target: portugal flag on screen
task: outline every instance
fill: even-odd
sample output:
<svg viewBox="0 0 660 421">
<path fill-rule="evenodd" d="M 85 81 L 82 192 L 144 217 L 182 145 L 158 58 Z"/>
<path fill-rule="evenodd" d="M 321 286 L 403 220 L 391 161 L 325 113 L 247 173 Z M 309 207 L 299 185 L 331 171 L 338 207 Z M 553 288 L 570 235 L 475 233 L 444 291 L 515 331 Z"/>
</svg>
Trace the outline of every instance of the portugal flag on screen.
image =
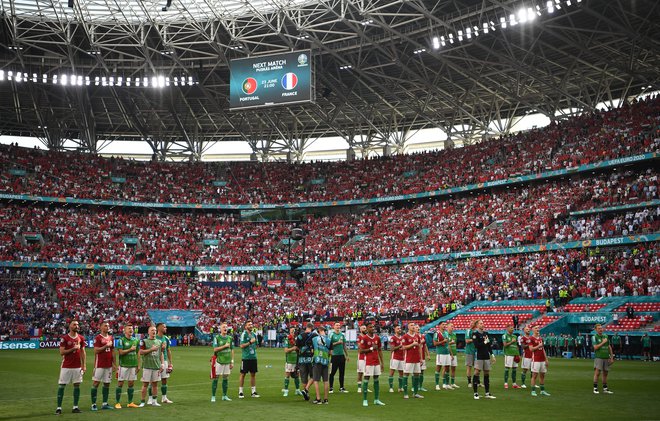
<svg viewBox="0 0 660 421">
<path fill-rule="evenodd" d="M 254 93 L 257 89 L 257 83 L 256 79 L 252 78 L 248 78 L 246 79 L 245 79 L 242 85 L 242 89 L 245 94 L 250 95 Z"/>
<path fill-rule="evenodd" d="M 291 90 L 295 88 L 298 82 L 298 79 L 295 73 L 287 73 L 282 77 L 281 84 L 282 82 L 282 87 L 286 90 Z"/>
</svg>

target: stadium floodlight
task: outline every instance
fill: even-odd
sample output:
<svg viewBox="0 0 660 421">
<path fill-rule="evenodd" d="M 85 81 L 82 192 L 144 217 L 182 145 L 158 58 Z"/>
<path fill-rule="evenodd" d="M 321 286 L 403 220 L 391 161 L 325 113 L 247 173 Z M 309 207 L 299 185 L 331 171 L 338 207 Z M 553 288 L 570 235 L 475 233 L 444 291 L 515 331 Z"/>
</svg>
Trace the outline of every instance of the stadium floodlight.
<svg viewBox="0 0 660 421">
<path fill-rule="evenodd" d="M 100 77 L 98 76 L 96 76 L 95 79 L 95 86 L 99 86 L 100 81 Z"/>
<path fill-rule="evenodd" d="M 193 81 L 193 77 L 188 77 L 188 82 L 189 86 L 192 86 L 194 84 Z"/>
<path fill-rule="evenodd" d="M 108 83 L 110 87 L 115 86 L 115 78 L 111 76 L 111 77 L 108 78 Z"/>
<path fill-rule="evenodd" d="M 467 39 L 471 39 L 472 37 L 472 28 L 468 27 L 467 26 L 465 33 Z"/>
<path fill-rule="evenodd" d="M 159 76 L 157 79 L 157 85 L 160 89 L 161 88 L 165 87 L 165 77 L 163 76 Z"/>
<path fill-rule="evenodd" d="M 509 17 L 509 24 L 510 26 L 514 26 L 518 23 L 516 19 L 516 15 L 514 14 L 510 14 Z"/>
<path fill-rule="evenodd" d="M 480 35 L 479 31 L 479 27 L 475 25 L 474 27 L 473 25 L 473 33 L 475 37 L 479 36 Z"/>
<path fill-rule="evenodd" d="M 135 86 L 138 87 L 140 86 L 141 80 L 138 76 L 136 79 L 135 77 Z"/>
<path fill-rule="evenodd" d="M 107 79 L 104 75 L 101 79 L 101 86 L 107 86 Z"/>
<path fill-rule="evenodd" d="M 82 75 L 78 75 L 76 79 L 76 85 L 79 86 L 83 86 L 83 77 Z"/>
<path fill-rule="evenodd" d="M 566 0 L 566 4 L 567 6 L 571 6 L 572 2 L 571 4 L 571 0 Z"/>
<path fill-rule="evenodd" d="M 554 5 L 552 0 L 548 0 L 546 4 L 546 8 L 549 14 L 550 12 L 550 14 L 554 13 L 555 9 L 554 10 Z"/>
<path fill-rule="evenodd" d="M 0 69 L 0 81 L 4 81 L 5 77 L 5 71 Z"/>
<path fill-rule="evenodd" d="M 165 80 L 165 85 L 169 87 L 170 85 L 170 77 L 166 77 Z"/>
<path fill-rule="evenodd" d="M 529 7 L 527 9 L 527 20 L 530 22 L 536 19 L 537 15 L 533 8 Z"/>
<path fill-rule="evenodd" d="M 126 80 L 126 86 L 129 87 L 131 86 L 132 79 L 131 77 L 127 77 Z"/>
<path fill-rule="evenodd" d="M 561 5 L 560 0 L 555 0 L 555 9 L 559 10 L 561 9 Z"/>
<path fill-rule="evenodd" d="M 448 36 L 448 37 L 450 44 L 453 44 L 454 42 L 454 37 L 452 33 L 451 32 Z"/>
<path fill-rule="evenodd" d="M 33 73 L 32 76 L 32 82 L 36 83 L 38 78 L 37 74 L 35 73 Z"/>
<path fill-rule="evenodd" d="M 524 8 L 518 9 L 517 16 L 519 23 L 526 23 L 527 21 L 527 10 Z"/>
<path fill-rule="evenodd" d="M 48 75 L 46 74 L 42 74 L 42 83 L 46 84 L 48 80 Z"/>
<path fill-rule="evenodd" d="M 123 78 L 124 77 L 121 76 L 117 77 L 117 81 L 116 85 L 120 87 L 123 85 Z"/>
<path fill-rule="evenodd" d="M 69 79 L 68 75 L 66 74 L 62 74 L 60 78 L 60 83 L 63 87 L 64 86 L 68 85 Z"/>
<path fill-rule="evenodd" d="M 504 17 L 500 17 L 500 25 L 502 29 L 506 29 L 507 25 L 506 18 Z"/>
<path fill-rule="evenodd" d="M 463 32 L 462 30 L 458 30 L 457 35 L 458 41 L 463 41 Z"/>
<path fill-rule="evenodd" d="M 484 22 L 482 25 L 482 29 L 484 33 L 485 34 L 489 33 L 489 27 L 488 23 Z"/>
<path fill-rule="evenodd" d="M 23 81 L 22 76 L 23 75 L 19 72 L 17 72 L 14 78 L 14 81 L 17 83 L 21 83 Z"/>
<path fill-rule="evenodd" d="M 148 87 L 149 85 L 149 81 L 147 77 L 144 77 L 142 81 L 142 85 L 145 87 Z"/>
<path fill-rule="evenodd" d="M 159 85 L 158 78 L 155 76 L 153 76 L 151 80 L 151 86 L 154 88 L 159 87 Z"/>
<path fill-rule="evenodd" d="M 178 78 L 176 75 L 173 79 L 174 86 L 178 86 Z"/>
<path fill-rule="evenodd" d="M 90 86 L 91 80 L 90 82 L 90 78 L 89 76 L 85 76 L 85 86 Z"/>
<path fill-rule="evenodd" d="M 57 83 L 58 85 L 58 76 L 59 75 L 55 74 L 52 79 L 52 84 L 56 85 Z"/>
<path fill-rule="evenodd" d="M 432 39 L 432 41 L 433 49 L 438 50 L 440 47 L 440 41 L 439 37 L 435 36 Z"/>
</svg>

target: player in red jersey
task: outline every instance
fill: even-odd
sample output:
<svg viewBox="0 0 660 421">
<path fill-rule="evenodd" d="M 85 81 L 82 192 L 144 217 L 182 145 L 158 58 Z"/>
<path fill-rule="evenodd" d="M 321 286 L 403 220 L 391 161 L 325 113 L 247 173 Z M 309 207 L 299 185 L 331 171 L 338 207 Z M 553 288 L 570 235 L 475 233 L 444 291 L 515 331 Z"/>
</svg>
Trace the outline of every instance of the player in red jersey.
<svg viewBox="0 0 660 421">
<path fill-rule="evenodd" d="M 394 373 L 398 370 L 398 391 L 403 392 L 403 374 L 405 353 L 402 347 L 401 326 L 395 326 L 394 331 L 394 335 L 390 337 L 389 341 L 391 353 L 390 368 L 388 382 L 389 380 L 389 392 L 393 394 Z"/>
<path fill-rule="evenodd" d="M 534 388 L 537 377 L 539 378 L 540 394 L 544 396 L 551 396 L 545 390 L 544 380 L 548 365 L 548 360 L 544 348 L 543 338 L 540 335 L 540 329 L 538 326 L 534 326 L 533 331 L 533 335 L 530 342 L 530 348 L 532 352 L 532 364 L 531 369 L 532 373 L 531 382 L 532 396 L 538 396 Z"/>
<path fill-rule="evenodd" d="M 373 322 L 369 321 L 367 323 L 367 333 L 358 340 L 358 351 L 361 355 L 365 355 L 365 362 L 364 379 L 362 384 L 363 402 L 363 406 L 368 406 L 368 402 L 367 398 L 369 377 L 373 377 L 374 381 L 374 405 L 384 406 L 385 404 L 379 400 L 379 377 L 382 371 L 383 363 L 382 348 L 380 338 L 375 332 Z"/>
<path fill-rule="evenodd" d="M 91 391 L 92 411 L 96 411 L 97 407 L 96 403 L 99 383 L 103 383 L 102 393 L 103 397 L 102 409 L 107 410 L 113 409 L 108 403 L 109 391 L 112 375 L 116 368 L 113 356 L 114 342 L 114 338 L 109 333 L 109 322 L 103 321 L 100 326 L 100 334 L 95 337 L 94 344 L 95 361 L 92 379 L 93 383 Z"/>
<path fill-rule="evenodd" d="M 419 391 L 429 391 L 423 387 L 424 376 L 424 372 L 426 368 L 426 361 L 430 359 L 430 354 L 427 345 L 425 335 L 421 334 L 419 325 L 416 325 L 416 332 L 421 348 L 422 354 L 420 364 L 420 374 L 419 378 L 418 387 Z"/>
<path fill-rule="evenodd" d="M 531 340 L 531 334 L 529 326 L 525 326 L 523 330 L 525 335 L 520 338 L 523 351 L 522 371 L 521 376 L 521 388 L 525 389 L 526 387 L 525 383 L 526 379 L 527 371 L 531 369 L 532 357 L 532 352 L 530 348 Z"/>
<path fill-rule="evenodd" d="M 408 332 L 402 337 L 402 347 L 405 352 L 404 379 L 403 383 L 404 395 L 404 399 L 408 399 L 408 378 L 411 373 L 413 376 L 412 385 L 414 398 L 423 398 L 423 396 L 418 393 L 419 380 L 419 376 L 421 372 L 421 367 L 422 353 L 421 346 L 417 332 L 415 323 L 410 323 L 408 327 Z"/>
<path fill-rule="evenodd" d="M 367 357 L 360 353 L 358 353 L 357 370 L 357 375 L 358 393 L 362 393 L 362 382 L 365 366 L 365 358 Z M 360 325 L 360 332 L 357 337 L 357 341 L 359 344 L 360 338 L 366 334 L 367 328 L 365 324 Z"/>
<path fill-rule="evenodd" d="M 57 408 L 55 413 L 59 415 L 63 412 L 61 407 L 64 394 L 65 386 L 70 383 L 74 384 L 73 401 L 73 413 L 79 413 L 81 412 L 78 406 L 80 395 L 80 383 L 82 382 L 86 364 L 86 356 L 85 349 L 86 343 L 84 337 L 78 333 L 79 329 L 79 322 L 75 320 L 69 324 L 69 332 L 61 338 L 59 350 L 62 357 L 62 361 L 59 379 L 57 397 Z"/>
</svg>

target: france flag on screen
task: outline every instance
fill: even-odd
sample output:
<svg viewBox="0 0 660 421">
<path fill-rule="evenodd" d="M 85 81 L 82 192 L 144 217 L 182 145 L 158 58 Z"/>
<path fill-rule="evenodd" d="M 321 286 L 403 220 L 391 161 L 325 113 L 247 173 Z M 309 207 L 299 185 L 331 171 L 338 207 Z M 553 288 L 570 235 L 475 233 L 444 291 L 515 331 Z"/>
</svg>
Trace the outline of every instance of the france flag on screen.
<svg viewBox="0 0 660 421">
<path fill-rule="evenodd" d="M 291 90 L 295 88 L 298 82 L 298 79 L 295 73 L 286 73 L 282 78 L 281 82 L 282 86 L 285 90 Z"/>
</svg>

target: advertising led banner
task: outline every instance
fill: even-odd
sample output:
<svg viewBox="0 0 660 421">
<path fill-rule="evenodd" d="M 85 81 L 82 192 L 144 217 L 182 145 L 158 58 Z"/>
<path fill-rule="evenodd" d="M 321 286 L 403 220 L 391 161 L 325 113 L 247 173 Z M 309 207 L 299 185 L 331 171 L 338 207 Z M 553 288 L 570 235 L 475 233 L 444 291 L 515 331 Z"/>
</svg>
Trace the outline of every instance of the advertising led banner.
<svg viewBox="0 0 660 421">
<path fill-rule="evenodd" d="M 311 51 L 307 50 L 294 52 L 230 60 L 230 109 L 234 110 L 275 105 L 308 102 L 313 101 L 313 93 Z"/>
</svg>

